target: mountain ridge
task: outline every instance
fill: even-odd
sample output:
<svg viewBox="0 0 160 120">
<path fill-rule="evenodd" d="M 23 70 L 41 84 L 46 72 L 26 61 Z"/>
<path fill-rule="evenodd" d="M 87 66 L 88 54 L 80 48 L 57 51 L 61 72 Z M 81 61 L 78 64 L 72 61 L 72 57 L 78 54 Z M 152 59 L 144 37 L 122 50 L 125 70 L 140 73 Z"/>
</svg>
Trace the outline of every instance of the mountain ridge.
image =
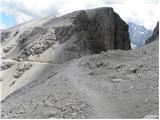
<svg viewBox="0 0 160 120">
<path fill-rule="evenodd" d="M 146 41 L 145 44 L 148 44 L 154 41 L 155 40 L 159 40 L 159 22 L 157 22 L 157 25 L 156 25 L 152 34 Z"/>
<path fill-rule="evenodd" d="M 129 27 L 129 31 L 131 42 L 136 48 L 138 47 L 142 47 L 145 43 L 146 40 L 151 36 L 152 32 L 152 31 L 147 29 L 143 26 L 139 25 L 135 25 L 137 24 L 130 22 L 128 23 Z"/>
<path fill-rule="evenodd" d="M 28 59 L 29 60 L 41 60 L 45 57 L 40 58 L 36 55 L 48 53 L 45 52 L 49 50 L 51 54 L 52 53 L 56 55 L 57 60 L 52 60 L 56 62 L 60 61 L 62 62 L 68 59 L 76 58 L 84 55 L 96 53 L 100 53 L 101 51 L 105 51 L 109 49 L 130 49 L 130 43 L 128 31 L 128 25 L 114 12 L 112 8 L 98 8 L 100 9 L 85 10 L 77 11 L 60 17 L 47 19 L 43 19 L 41 22 L 35 21 L 29 22 L 25 25 L 18 26 L 19 30 L 16 30 L 17 27 L 11 29 L 12 33 L 11 35 L 9 31 L 2 32 L 2 47 L 5 47 L 3 51 L 5 52 L 3 57 L 8 58 L 15 59 L 20 61 Z M 5 44 L 3 41 L 8 41 L 9 44 Z M 51 48 L 55 49 L 56 53 L 55 54 Z M 70 49 L 74 49 L 74 51 L 70 51 Z M 46 61 L 51 62 L 47 58 Z M 14 39 L 11 41 L 12 36 Z M 14 44 L 11 43 L 15 40 Z M 10 35 L 10 38 L 6 37 Z M 66 57 L 64 57 L 60 54 L 62 54 Z M 58 54 L 58 52 L 63 52 L 61 53 Z M 63 59 L 59 61 L 58 59 Z M 74 54 L 73 56 L 70 54 Z M 64 49 L 65 46 L 65 51 Z"/>
<path fill-rule="evenodd" d="M 128 30 L 128 25 L 121 19 L 119 15 L 114 12 L 112 8 L 97 8 L 99 9 L 77 11 L 57 18 L 47 18 L 40 21 L 33 21 L 23 25 L 2 33 L 2 41 L 3 53 L 1 69 L 3 76 L 0 80 L 2 85 L 1 98 L 1 118 L 32 118 L 55 119 L 66 118 L 70 119 L 105 118 L 119 118 L 123 119 L 140 118 L 158 118 L 158 106 L 159 102 L 158 93 L 158 79 L 159 73 L 158 54 L 158 41 L 157 40 L 140 48 L 131 50 L 129 35 Z"/>
</svg>

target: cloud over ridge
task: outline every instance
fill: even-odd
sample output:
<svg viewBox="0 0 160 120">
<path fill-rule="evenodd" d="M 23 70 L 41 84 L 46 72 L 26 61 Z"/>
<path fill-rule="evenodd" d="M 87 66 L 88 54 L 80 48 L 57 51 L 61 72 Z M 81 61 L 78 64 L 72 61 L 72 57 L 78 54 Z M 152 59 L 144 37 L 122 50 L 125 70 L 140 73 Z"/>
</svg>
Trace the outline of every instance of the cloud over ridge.
<svg viewBox="0 0 160 120">
<path fill-rule="evenodd" d="M 85 9 L 89 9 L 99 7 L 113 7 L 116 12 L 127 22 L 130 21 L 138 24 L 143 25 L 149 29 L 154 29 L 155 25 L 158 20 L 158 0 L 108 0 L 58 0 L 2 0 L 0 11 L 2 11 L 6 13 L 7 14 L 13 14 L 16 20 L 16 24 L 18 24 L 34 19 L 50 16 L 58 16 L 77 10 Z"/>
</svg>

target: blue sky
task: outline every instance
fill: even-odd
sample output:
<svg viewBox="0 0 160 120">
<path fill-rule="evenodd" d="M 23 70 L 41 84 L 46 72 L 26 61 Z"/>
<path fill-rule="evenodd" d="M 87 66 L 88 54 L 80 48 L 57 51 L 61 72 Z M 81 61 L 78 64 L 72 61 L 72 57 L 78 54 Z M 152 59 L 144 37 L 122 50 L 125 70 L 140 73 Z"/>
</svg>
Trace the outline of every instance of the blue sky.
<svg viewBox="0 0 160 120">
<path fill-rule="evenodd" d="M 26 22 L 30 20 L 37 19 L 49 16 L 58 16 L 77 10 L 83 9 L 87 9 L 99 7 L 113 7 L 115 11 L 116 12 L 127 22 L 133 22 L 139 25 L 143 25 L 147 28 L 152 30 L 155 26 L 158 20 L 159 16 L 158 12 L 159 10 L 158 4 L 158 0 L 1 0 L 0 7 L 0 15 L 1 19 L 0 24 L 0 28 L 7 28 Z"/>
<path fill-rule="evenodd" d="M 1 16 L 0 24 L 2 24 L 8 27 L 14 27 L 12 26 L 16 25 L 16 21 L 15 17 L 11 14 L 7 14 L 3 12 L 0 12 L 0 18 Z"/>
</svg>

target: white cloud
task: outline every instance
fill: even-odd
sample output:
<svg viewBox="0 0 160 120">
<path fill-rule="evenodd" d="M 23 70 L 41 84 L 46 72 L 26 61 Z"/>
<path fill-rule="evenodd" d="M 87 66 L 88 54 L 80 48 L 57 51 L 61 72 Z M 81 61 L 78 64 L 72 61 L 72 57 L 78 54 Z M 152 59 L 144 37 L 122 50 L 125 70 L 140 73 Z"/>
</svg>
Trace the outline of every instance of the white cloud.
<svg viewBox="0 0 160 120">
<path fill-rule="evenodd" d="M 6 25 L 4 24 L 0 24 L 0 30 L 3 29 L 7 28 L 6 27 Z"/>
<path fill-rule="evenodd" d="M 120 14 L 121 17 L 126 21 L 127 21 L 133 22 L 140 25 L 144 25 L 145 27 L 149 29 L 153 29 L 155 27 L 156 23 L 159 19 L 159 15 L 158 10 L 159 12 L 159 7 L 157 3 L 153 0 L 151 3 L 151 0 L 132 0 L 134 1 L 128 0 L 124 0 L 126 1 L 122 3 L 124 4 L 115 4 L 111 6 L 113 6 L 115 11 Z"/>
<path fill-rule="evenodd" d="M 63 0 L 63 4 L 61 4 L 61 6 L 59 10 L 60 15 L 61 14 L 65 14 L 76 10 L 89 9 L 98 7 L 102 7 L 106 6 L 104 2 L 101 0 Z"/>
<path fill-rule="evenodd" d="M 73 11 L 83 9 L 87 9 L 99 7 L 109 6 L 113 7 L 116 12 L 126 21 L 130 21 L 144 26 L 152 30 L 158 20 L 159 15 L 158 14 L 158 0 L 3 0 L 3 1 L 10 10 L 11 11 L 15 11 L 11 13 L 16 17 L 16 19 L 17 23 L 21 23 L 32 19 L 44 17 L 53 15 L 56 16 L 62 15 Z"/>
<path fill-rule="evenodd" d="M 6 15 L 10 15 L 14 16 L 17 24 L 24 23 L 25 22 L 33 19 L 33 17 L 28 14 L 25 13 L 16 9 L 14 4 L 7 3 L 9 4 L 5 3 L 4 3 L 2 8 L 1 6 L 0 12 L 4 12 Z"/>
<path fill-rule="evenodd" d="M 2 11 L 5 11 L 6 14 L 10 14 L 14 16 L 17 24 L 20 24 L 33 19 L 32 16 L 29 15 L 15 9 L 10 8 L 6 8 Z"/>
<path fill-rule="evenodd" d="M 58 14 L 56 11 L 58 10 L 58 6 L 60 6 L 60 3 L 56 0 L 7 0 L 3 3 L 7 6 L 4 7 L 9 7 L 11 9 L 16 9 L 16 11 L 22 12 L 33 17 L 33 18 L 44 17 L 49 15 Z"/>
<path fill-rule="evenodd" d="M 21 24 L 19 23 L 24 23 L 24 22 L 34 19 L 32 17 L 28 15 L 21 12 L 17 12 L 15 13 L 16 19 L 16 23 Z"/>
</svg>

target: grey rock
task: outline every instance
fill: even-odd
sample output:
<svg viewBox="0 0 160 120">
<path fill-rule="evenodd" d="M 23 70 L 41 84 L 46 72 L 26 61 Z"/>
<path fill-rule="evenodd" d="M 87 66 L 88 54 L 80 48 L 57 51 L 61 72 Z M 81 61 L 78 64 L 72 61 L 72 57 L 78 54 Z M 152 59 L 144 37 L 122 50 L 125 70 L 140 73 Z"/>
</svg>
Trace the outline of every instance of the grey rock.
<svg viewBox="0 0 160 120">
<path fill-rule="evenodd" d="M 159 40 L 159 22 L 157 22 L 157 24 L 154 30 L 152 35 L 146 40 L 145 44 L 148 44 L 155 40 Z"/>
<path fill-rule="evenodd" d="M 159 116 L 157 115 L 150 114 L 146 115 L 143 119 L 159 119 Z"/>
<path fill-rule="evenodd" d="M 24 73 L 32 67 L 32 64 L 30 63 L 26 63 L 28 64 L 22 64 L 18 65 L 17 70 L 16 68 L 16 72 L 13 76 L 14 78 L 19 79 L 23 74 Z"/>
<path fill-rule="evenodd" d="M 12 62 L 7 61 L 3 61 L 1 65 L 0 66 L 0 71 L 2 71 L 8 69 L 14 65 L 14 63 Z"/>
<path fill-rule="evenodd" d="M 118 78 L 114 78 L 116 79 L 112 79 L 111 82 L 118 83 L 123 81 L 125 80 Z"/>
</svg>

